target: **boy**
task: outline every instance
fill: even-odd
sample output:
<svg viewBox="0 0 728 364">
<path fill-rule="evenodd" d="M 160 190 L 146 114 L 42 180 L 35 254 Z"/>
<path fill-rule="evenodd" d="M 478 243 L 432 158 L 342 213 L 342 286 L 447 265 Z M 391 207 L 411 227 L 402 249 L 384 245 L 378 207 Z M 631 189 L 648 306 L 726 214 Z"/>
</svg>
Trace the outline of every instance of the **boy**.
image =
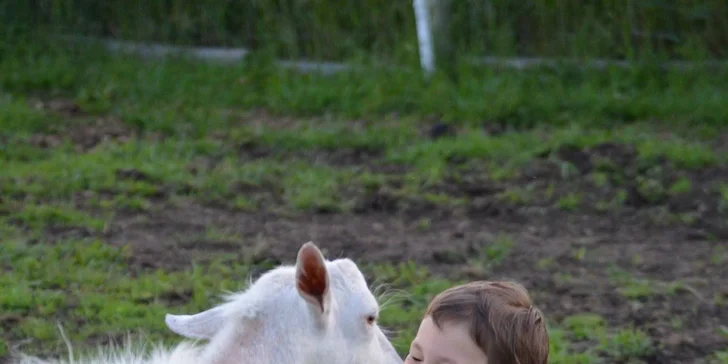
<svg viewBox="0 0 728 364">
<path fill-rule="evenodd" d="M 503 281 L 476 281 L 448 289 L 436 296 L 429 305 L 416 337 L 405 360 L 405 364 L 423 363 L 436 364 L 548 364 L 549 340 L 546 324 L 541 312 L 533 306 L 527 291 L 521 284 Z"/>
</svg>

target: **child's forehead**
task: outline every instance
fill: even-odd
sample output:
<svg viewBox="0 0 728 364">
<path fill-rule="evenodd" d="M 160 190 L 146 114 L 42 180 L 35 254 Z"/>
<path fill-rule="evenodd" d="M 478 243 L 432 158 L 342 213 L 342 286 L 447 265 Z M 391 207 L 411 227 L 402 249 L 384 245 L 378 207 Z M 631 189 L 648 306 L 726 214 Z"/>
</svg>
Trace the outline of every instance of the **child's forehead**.
<svg viewBox="0 0 728 364">
<path fill-rule="evenodd" d="M 469 337 L 471 333 L 471 323 L 465 320 L 451 319 L 450 318 L 442 320 L 436 321 L 429 315 L 423 318 L 421 326 L 426 330 L 435 331 L 443 335 L 466 335 Z"/>
<path fill-rule="evenodd" d="M 422 351 L 423 355 L 433 358 L 440 358 L 444 362 L 451 362 L 455 363 L 484 362 L 480 359 L 485 358 L 485 354 L 472 338 L 467 322 L 450 321 L 437 324 L 430 316 L 426 316 L 422 321 L 416 337 L 412 345 L 414 349 Z"/>
</svg>

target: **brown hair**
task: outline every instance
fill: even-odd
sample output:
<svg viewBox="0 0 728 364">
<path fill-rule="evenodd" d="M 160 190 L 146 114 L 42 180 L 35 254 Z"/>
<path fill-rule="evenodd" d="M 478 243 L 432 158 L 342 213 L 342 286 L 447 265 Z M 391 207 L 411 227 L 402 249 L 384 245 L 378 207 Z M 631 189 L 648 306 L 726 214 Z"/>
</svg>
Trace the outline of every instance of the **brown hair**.
<svg viewBox="0 0 728 364">
<path fill-rule="evenodd" d="M 450 322 L 465 323 L 469 325 L 471 337 L 487 356 L 489 364 L 547 364 L 549 353 L 549 338 L 545 321 L 541 312 L 533 306 L 527 290 L 521 284 L 505 281 L 476 281 L 447 289 L 439 294 L 431 301 L 425 315 L 430 316 L 437 327 L 442 328 L 442 324 Z"/>
</svg>

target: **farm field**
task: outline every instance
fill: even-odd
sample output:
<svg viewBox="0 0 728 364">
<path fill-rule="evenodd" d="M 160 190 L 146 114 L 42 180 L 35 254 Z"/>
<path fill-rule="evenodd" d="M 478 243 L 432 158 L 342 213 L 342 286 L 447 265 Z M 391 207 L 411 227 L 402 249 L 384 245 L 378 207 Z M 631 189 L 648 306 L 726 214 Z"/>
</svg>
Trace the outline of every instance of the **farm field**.
<svg viewBox="0 0 728 364">
<path fill-rule="evenodd" d="M 259 65 L 229 66 L 201 65 L 186 61 L 153 62 L 104 55 L 96 49 L 0 46 L 0 338 L 0 363 L 14 348 L 39 355 L 62 356 L 67 352 L 56 324 L 61 325 L 78 351 L 142 332 L 151 340 L 178 341 L 164 326 L 164 313 L 190 313 L 212 307 L 224 292 L 243 288 L 251 278 L 281 263 L 291 264 L 300 245 L 313 240 L 329 258 L 344 256 L 355 259 L 379 292 L 388 292 L 381 325 L 393 330 L 394 345 L 404 356 L 429 299 L 449 286 L 466 280 L 508 278 L 522 282 L 549 320 L 553 363 L 728 363 L 728 135 L 723 126 L 728 115 L 726 75 L 666 75 L 620 72 L 590 78 L 577 73 L 540 70 L 529 73 L 491 72 L 458 87 L 439 79 L 428 85 L 412 75 L 360 74 L 323 77 L 282 72 Z"/>
</svg>

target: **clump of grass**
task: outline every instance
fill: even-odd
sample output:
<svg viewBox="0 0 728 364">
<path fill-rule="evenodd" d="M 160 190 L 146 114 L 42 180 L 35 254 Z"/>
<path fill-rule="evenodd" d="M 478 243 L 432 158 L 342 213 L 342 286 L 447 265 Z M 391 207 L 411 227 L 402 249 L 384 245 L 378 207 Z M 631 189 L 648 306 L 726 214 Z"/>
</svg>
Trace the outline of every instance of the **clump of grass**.
<svg viewBox="0 0 728 364">
<path fill-rule="evenodd" d="M 670 186 L 669 190 L 670 194 L 675 195 L 679 195 L 687 193 L 692 190 L 692 183 L 689 178 L 682 177 L 676 181 Z"/>
<path fill-rule="evenodd" d="M 601 341 L 600 347 L 603 352 L 608 354 L 612 358 L 617 361 L 633 360 L 646 357 L 653 353 L 655 348 L 651 340 L 647 334 L 638 329 L 629 328 L 621 330 L 612 336 L 606 337 Z"/>
<path fill-rule="evenodd" d="M 649 202 L 654 203 L 658 203 L 664 200 L 667 196 L 667 192 L 665 187 L 659 179 L 650 177 L 642 176 L 637 176 L 636 180 L 637 184 L 637 189 L 641 195 L 645 197 Z"/>
<path fill-rule="evenodd" d="M 105 220 L 94 217 L 73 208 L 66 206 L 57 206 L 37 204 L 26 204 L 18 211 L 16 211 L 10 215 L 10 219 L 33 230 L 54 227 L 84 227 L 96 232 L 103 232 L 108 224 Z"/>
<path fill-rule="evenodd" d="M 343 201 L 340 196 L 341 186 L 350 182 L 353 178 L 337 171 L 331 169 L 311 168 L 307 168 L 298 170 L 287 178 L 285 183 L 286 193 L 285 197 L 294 208 L 302 210 L 313 210 L 334 212 L 343 211 L 349 207 L 341 205 L 349 201 Z"/>
<path fill-rule="evenodd" d="M 715 359 L 716 359 L 718 364 L 723 364 L 728 363 L 728 351 L 717 351 L 714 355 Z"/>
<path fill-rule="evenodd" d="M 568 330 L 577 340 L 585 340 L 596 339 L 602 337 L 606 334 L 607 325 L 605 320 L 602 316 L 595 314 L 578 314 L 566 318 L 563 323 L 564 328 Z"/>
<path fill-rule="evenodd" d="M 581 194 L 572 192 L 562 197 L 561 197 L 557 203 L 560 208 L 567 211 L 574 211 L 578 209 L 581 204 L 583 198 Z"/>
<path fill-rule="evenodd" d="M 4 95 L 0 94 L 0 130 L 4 133 L 12 132 L 23 133 L 35 133 L 48 131 L 59 124 L 58 118 L 54 117 L 32 107 L 29 101 L 22 97 Z"/>
<path fill-rule="evenodd" d="M 528 185 L 524 187 L 516 187 L 510 188 L 500 193 L 498 197 L 503 201 L 515 205 L 519 205 L 523 206 L 528 205 L 532 203 L 536 200 L 536 193 L 534 185 Z"/>
<path fill-rule="evenodd" d="M 678 139 L 669 141 L 665 141 L 654 138 L 644 140 L 640 145 L 639 151 L 641 156 L 648 160 L 653 160 L 656 158 L 664 156 L 675 163 L 677 167 L 688 169 L 694 169 L 703 168 L 715 165 L 724 159 L 709 147 L 704 144 L 694 142 L 690 142 Z"/>
</svg>

